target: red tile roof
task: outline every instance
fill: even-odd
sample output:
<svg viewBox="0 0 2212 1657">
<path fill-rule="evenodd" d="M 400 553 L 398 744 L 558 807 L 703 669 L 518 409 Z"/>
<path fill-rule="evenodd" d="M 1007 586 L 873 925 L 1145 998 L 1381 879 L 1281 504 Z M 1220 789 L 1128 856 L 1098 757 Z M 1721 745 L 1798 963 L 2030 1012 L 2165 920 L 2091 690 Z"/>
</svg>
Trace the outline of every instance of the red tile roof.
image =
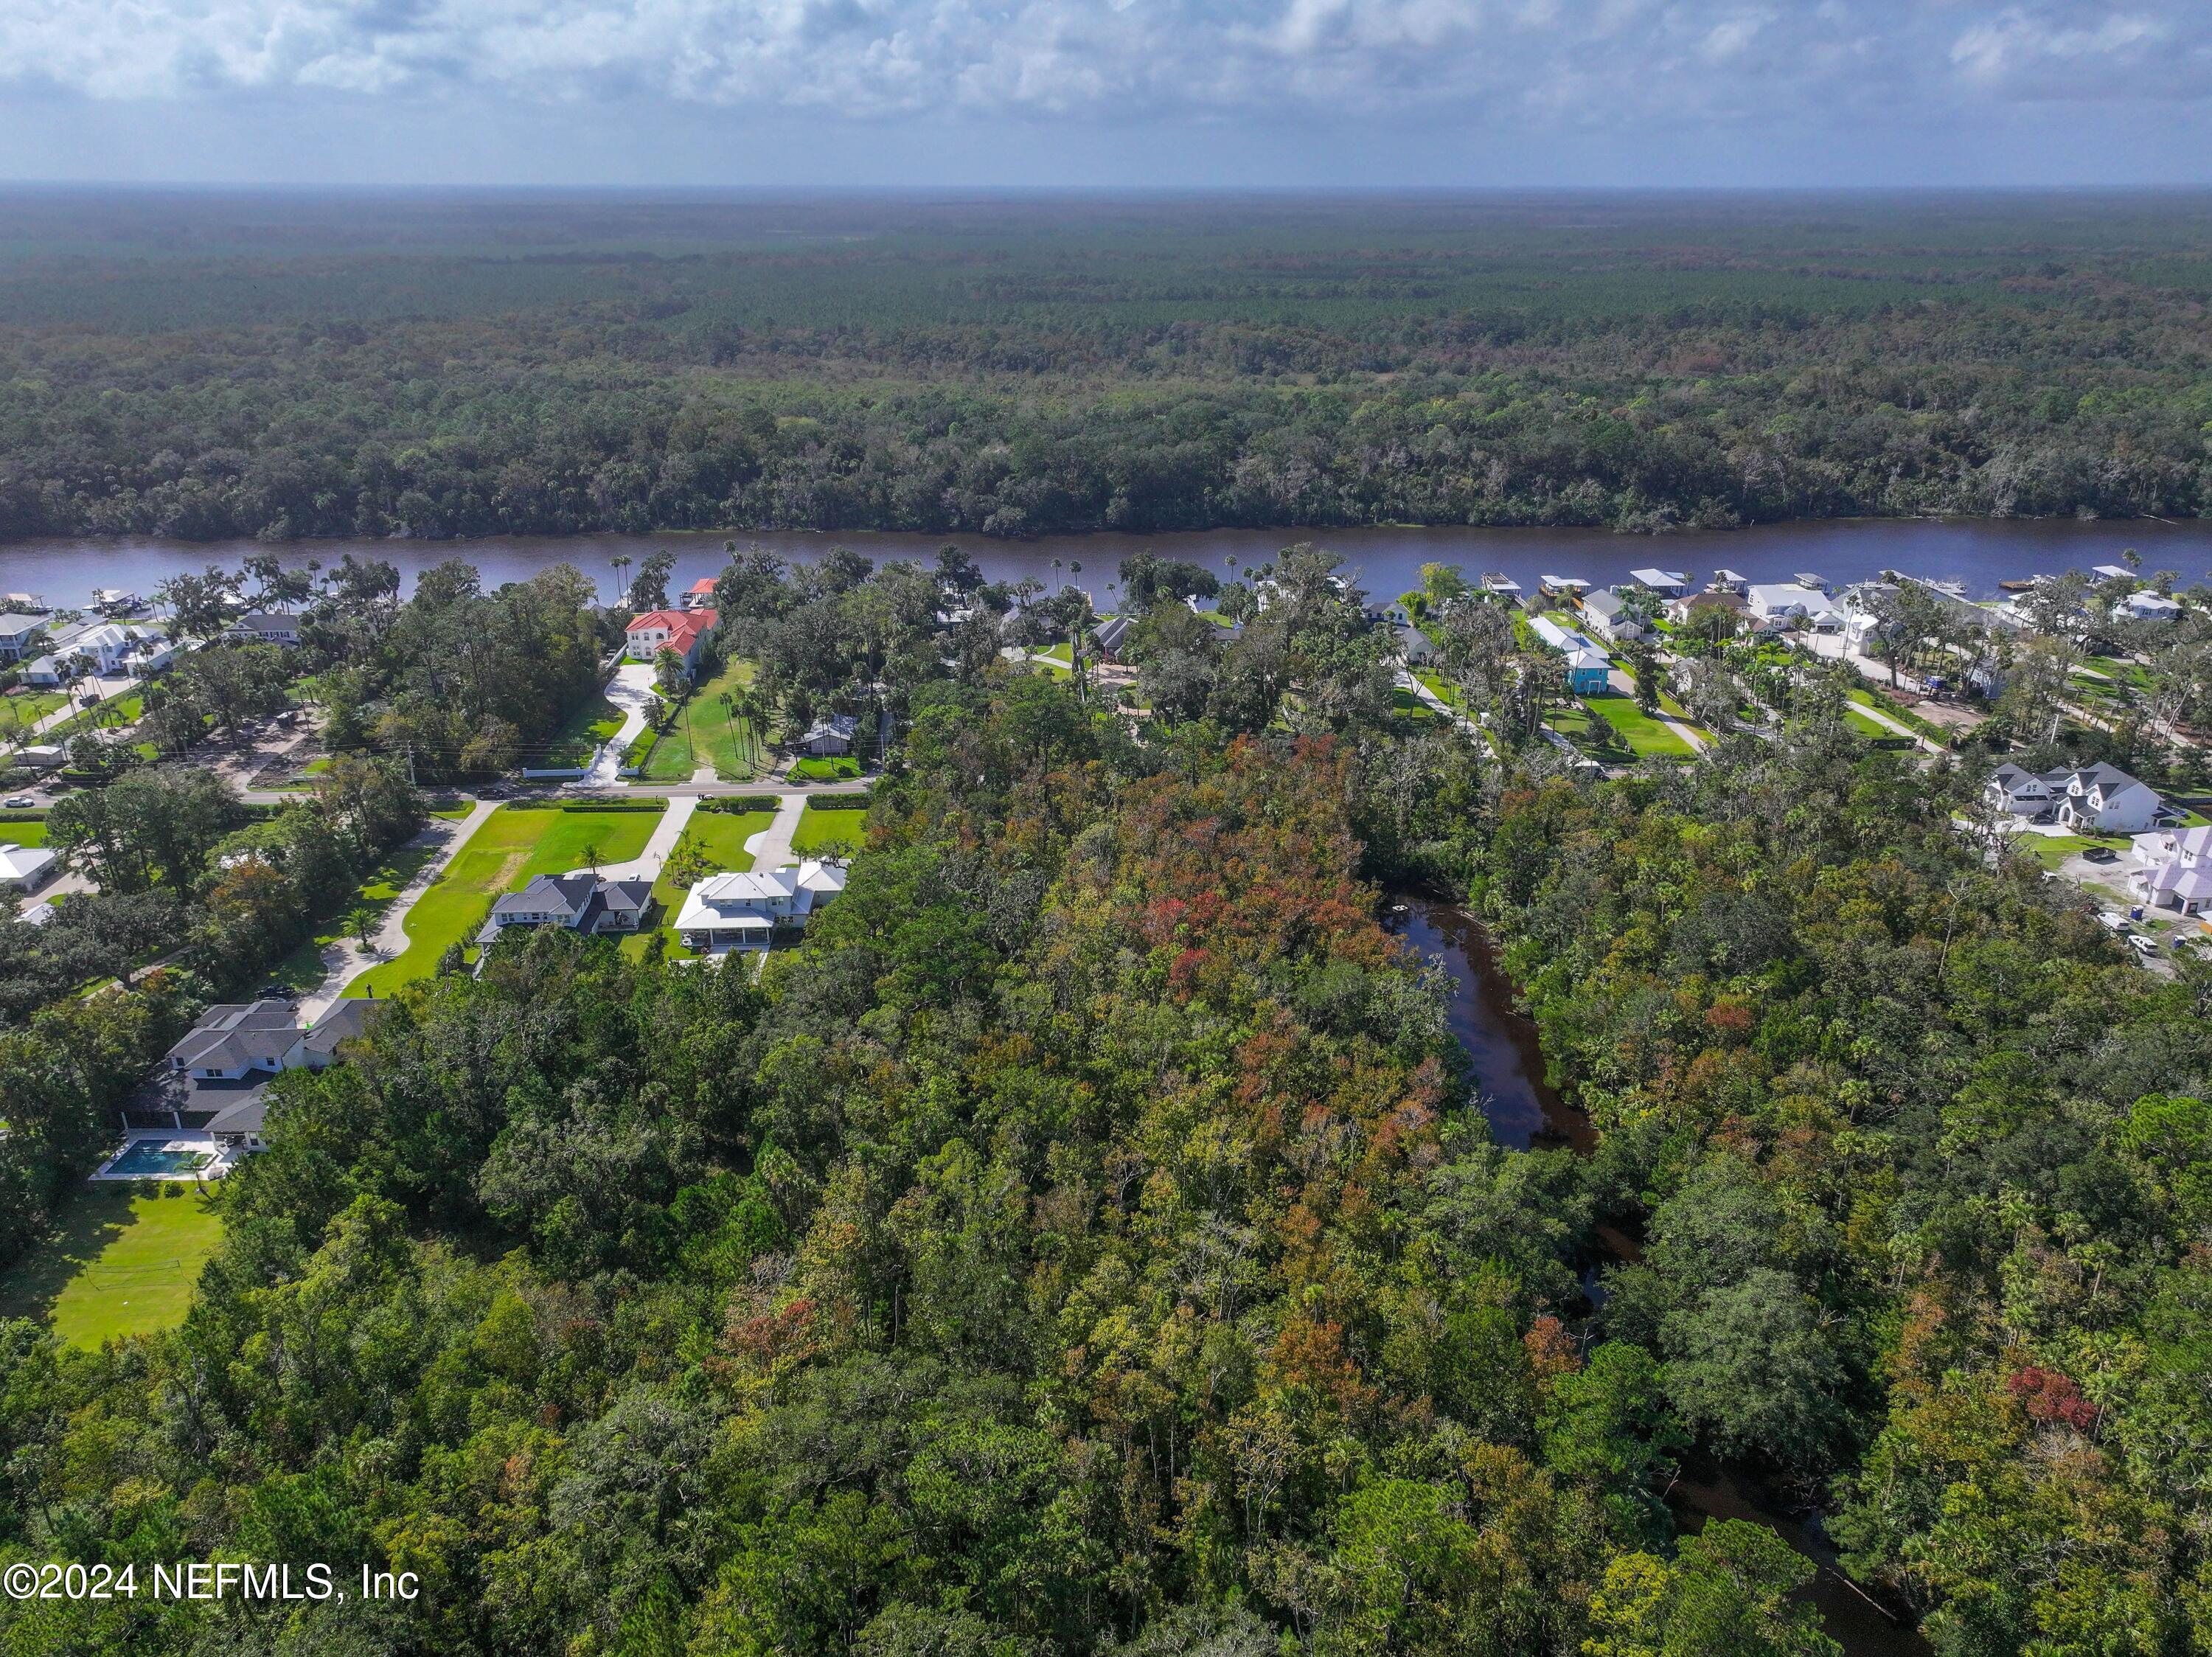
<svg viewBox="0 0 2212 1657">
<path fill-rule="evenodd" d="M 715 578 L 711 576 L 702 576 L 694 582 L 688 590 L 690 594 L 696 594 L 712 593 L 716 586 Z"/>
<path fill-rule="evenodd" d="M 694 640 L 700 634 L 716 626 L 719 612 L 713 610 L 683 611 L 676 610 L 658 610 L 640 614 L 629 624 L 626 632 L 633 637 L 643 631 L 665 630 L 669 635 L 664 644 L 681 655 L 687 655 Z"/>
</svg>

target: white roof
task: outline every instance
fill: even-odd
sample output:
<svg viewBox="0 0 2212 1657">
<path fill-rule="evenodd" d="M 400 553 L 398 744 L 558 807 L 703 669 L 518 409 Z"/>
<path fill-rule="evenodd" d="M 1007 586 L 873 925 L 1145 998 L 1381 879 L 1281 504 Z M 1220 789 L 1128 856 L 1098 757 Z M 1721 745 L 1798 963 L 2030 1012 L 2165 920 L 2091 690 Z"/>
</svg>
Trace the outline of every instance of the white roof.
<svg viewBox="0 0 2212 1657">
<path fill-rule="evenodd" d="M 2107 579 L 2135 579 L 2135 572 L 2123 566 L 2110 564 L 2100 564 L 2094 567 L 2094 573 Z"/>
<path fill-rule="evenodd" d="M 1686 573 L 1666 571 L 1654 568 L 1647 568 L 1631 570 L 1632 578 L 1647 586 L 1656 587 L 1664 585 L 1686 586 L 1689 581 Z"/>
<path fill-rule="evenodd" d="M 1545 575 L 1540 577 L 1540 584 L 1552 589 L 1587 588 L 1590 583 L 1587 581 L 1579 578 L 1565 577 L 1551 575 Z"/>
<path fill-rule="evenodd" d="M 1590 639 L 1578 631 L 1564 627 L 1547 616 L 1539 615 L 1530 618 L 1530 627 L 1547 644 L 1571 656 L 1587 651 L 1601 661 L 1607 660 L 1602 650 Z"/>
<path fill-rule="evenodd" d="M 729 873 L 706 877 L 692 886 L 675 923 L 676 929 L 770 929 L 777 917 L 806 915 L 816 902 L 842 891 L 847 878 L 844 868 L 815 859 L 762 872 Z"/>
<path fill-rule="evenodd" d="M 5 844 L 0 846 L 0 879 L 21 880 L 34 875 L 56 862 L 56 853 L 46 848 Z"/>
</svg>

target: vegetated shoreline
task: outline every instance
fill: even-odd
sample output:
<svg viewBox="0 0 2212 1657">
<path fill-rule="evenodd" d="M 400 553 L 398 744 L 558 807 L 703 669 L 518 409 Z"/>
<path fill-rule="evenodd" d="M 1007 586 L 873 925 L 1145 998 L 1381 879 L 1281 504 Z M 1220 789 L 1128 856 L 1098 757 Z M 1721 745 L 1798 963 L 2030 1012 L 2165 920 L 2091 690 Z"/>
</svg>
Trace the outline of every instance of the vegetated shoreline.
<svg viewBox="0 0 2212 1657">
<path fill-rule="evenodd" d="M 151 541 L 202 546 L 312 547 L 356 542 L 412 545 L 465 545 L 519 541 L 576 541 L 683 537 L 703 540 L 763 535 L 940 537 L 1016 548 L 1066 539 L 1123 539 L 1145 540 L 1231 533 L 1310 538 L 1340 533 L 1570 533 L 1628 540 L 1668 541 L 1693 536 L 1747 536 L 1802 526 L 1875 526 L 1902 524 L 2080 526 L 2156 524 L 2176 529 L 2212 525 L 2212 515 L 2034 514 L 1960 513 L 1808 514 L 1714 524 L 1680 522 L 1649 528 L 1585 521 L 1342 520 L 1289 523 L 1226 521 L 1150 530 L 1098 525 L 1036 529 L 1016 534 L 962 527 L 796 524 L 665 525 L 641 529 L 617 526 L 442 533 L 336 532 L 276 537 L 191 533 L 184 530 L 147 531 L 104 530 L 0 535 L 0 548 L 54 544 L 142 545 Z"/>
</svg>

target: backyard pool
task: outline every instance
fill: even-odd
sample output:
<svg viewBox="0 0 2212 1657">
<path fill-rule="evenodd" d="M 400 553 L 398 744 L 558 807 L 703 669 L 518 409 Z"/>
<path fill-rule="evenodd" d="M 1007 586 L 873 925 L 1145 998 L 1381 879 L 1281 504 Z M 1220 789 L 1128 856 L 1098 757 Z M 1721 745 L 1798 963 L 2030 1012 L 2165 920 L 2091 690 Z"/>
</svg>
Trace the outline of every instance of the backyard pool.
<svg viewBox="0 0 2212 1657">
<path fill-rule="evenodd" d="M 204 1169 L 216 1159 L 211 1146 L 190 1141 L 155 1137 L 136 1140 L 94 1178 L 103 1179 L 158 1179 L 181 1178 Z"/>
</svg>

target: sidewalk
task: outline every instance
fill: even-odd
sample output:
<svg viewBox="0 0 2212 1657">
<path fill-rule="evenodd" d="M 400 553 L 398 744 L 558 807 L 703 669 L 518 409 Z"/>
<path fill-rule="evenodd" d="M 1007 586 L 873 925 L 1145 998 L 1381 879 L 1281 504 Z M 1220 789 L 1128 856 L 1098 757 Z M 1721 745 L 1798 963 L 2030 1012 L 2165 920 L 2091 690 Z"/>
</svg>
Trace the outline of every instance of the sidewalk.
<svg viewBox="0 0 2212 1657">
<path fill-rule="evenodd" d="M 416 903 L 444 872 L 455 856 L 499 807 L 496 801 L 477 801 L 466 819 L 453 823 L 436 819 L 407 844 L 412 845 L 432 843 L 441 834 L 447 835 L 442 844 L 387 906 L 372 940 L 373 949 L 364 955 L 354 939 L 338 939 L 321 953 L 326 975 L 322 985 L 300 1002 L 302 1015 L 310 1021 L 341 997 L 346 986 L 366 972 L 404 951 L 409 942 L 404 924 Z"/>
</svg>

